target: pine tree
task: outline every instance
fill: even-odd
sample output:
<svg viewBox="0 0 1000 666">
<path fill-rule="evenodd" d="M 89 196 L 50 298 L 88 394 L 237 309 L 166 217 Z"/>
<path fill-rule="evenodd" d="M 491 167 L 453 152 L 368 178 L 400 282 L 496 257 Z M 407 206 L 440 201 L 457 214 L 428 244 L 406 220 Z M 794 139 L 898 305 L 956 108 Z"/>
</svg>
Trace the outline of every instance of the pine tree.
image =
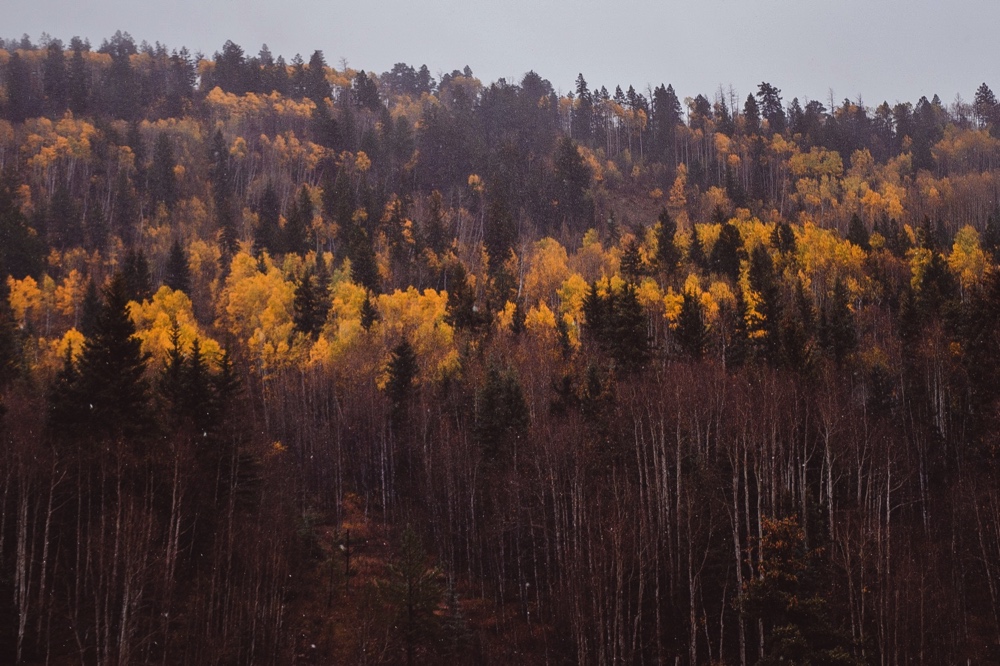
<svg viewBox="0 0 1000 666">
<path fill-rule="evenodd" d="M 73 54 L 70 64 L 68 100 L 70 110 L 77 116 L 83 115 L 87 111 L 89 94 L 89 90 L 86 64 L 83 56 L 84 44 L 77 36 L 70 41 Z"/>
<path fill-rule="evenodd" d="M 619 293 L 611 301 L 610 352 L 620 368 L 626 372 L 635 372 L 645 364 L 649 356 L 648 322 L 646 314 L 640 302 L 634 285 L 626 283 Z"/>
<path fill-rule="evenodd" d="M 413 387 L 419 370 L 416 353 L 408 340 L 404 339 L 393 349 L 387 369 L 388 377 L 385 389 L 390 405 L 392 423 L 399 428 L 405 421 Z"/>
<path fill-rule="evenodd" d="M 0 276 L 12 275 L 15 279 L 21 279 L 28 275 L 37 275 L 41 272 L 44 246 L 35 230 L 31 229 L 14 196 L 16 185 L 13 170 L 6 170 L 0 178 Z"/>
<path fill-rule="evenodd" d="M 474 427 L 473 432 L 476 440 L 482 448 L 485 460 L 494 461 L 509 455 L 518 441 L 526 436 L 530 423 L 529 412 L 520 383 L 512 370 L 502 371 L 494 365 L 488 368 L 485 383 L 477 395 Z"/>
<path fill-rule="evenodd" d="M 683 353 L 696 360 L 703 359 L 707 348 L 709 332 L 705 321 L 704 310 L 699 297 L 690 291 L 685 291 L 684 293 L 675 333 L 676 340 Z"/>
<path fill-rule="evenodd" d="M 170 348 L 167 353 L 163 368 L 161 369 L 157 388 L 160 394 L 167 402 L 175 423 L 181 420 L 184 410 L 184 373 L 185 355 L 181 347 L 180 338 L 180 327 L 175 319 L 171 322 L 170 341 Z"/>
<path fill-rule="evenodd" d="M 183 398 L 183 410 L 186 416 L 190 418 L 196 432 L 200 432 L 204 438 L 216 430 L 220 424 L 218 404 L 218 397 L 215 392 L 216 386 L 210 374 L 205 356 L 199 339 L 195 338 L 192 342 L 191 349 L 184 364 L 182 376 Z"/>
<path fill-rule="evenodd" d="M 637 283 L 644 272 L 643 270 L 639 244 L 635 238 L 631 238 L 627 243 L 622 254 L 620 270 L 623 278 L 630 283 Z"/>
<path fill-rule="evenodd" d="M 784 221 L 779 221 L 775 226 L 774 230 L 771 237 L 771 244 L 781 255 L 789 255 L 794 254 L 796 247 L 796 239 L 791 225 Z"/>
<path fill-rule="evenodd" d="M 257 252 L 265 250 L 273 256 L 284 252 L 284 245 L 281 237 L 282 231 L 280 225 L 280 201 L 272 183 L 269 182 L 259 200 L 257 208 L 258 216 L 258 225 L 255 231 L 255 246 Z"/>
<path fill-rule="evenodd" d="M 444 205 L 442 196 L 439 190 L 434 190 L 429 198 L 428 215 L 425 234 L 428 246 L 435 254 L 439 255 L 443 253 L 447 245 L 447 232 L 445 227 L 444 214 Z"/>
<path fill-rule="evenodd" d="M 295 329 L 316 340 L 325 322 L 325 312 L 321 302 L 322 297 L 316 284 L 315 277 L 311 272 L 307 272 L 298 283 L 295 290 L 293 305 L 293 321 Z"/>
<path fill-rule="evenodd" d="M 746 360 L 748 341 L 748 332 L 746 320 L 747 308 L 743 290 L 737 286 L 734 306 L 723 311 L 722 319 L 725 324 L 724 335 L 724 349 L 723 358 L 726 369 L 732 371 L 742 366 Z"/>
<path fill-rule="evenodd" d="M 517 228 L 514 220 L 503 201 L 498 197 L 494 197 L 489 206 L 484 233 L 484 243 L 489 259 L 489 270 L 492 275 L 498 273 L 511 255 L 515 243 L 517 239 Z"/>
<path fill-rule="evenodd" d="M 728 277 L 735 282 L 739 277 L 741 256 L 743 252 L 743 241 L 739 231 L 733 224 L 727 221 L 721 225 L 719 237 L 713 247 L 708 264 L 714 272 Z"/>
<path fill-rule="evenodd" d="M 748 274 L 750 286 L 760 297 L 758 310 L 763 320 L 760 325 L 763 336 L 760 342 L 765 358 L 772 364 L 778 364 L 781 358 L 782 340 L 781 330 L 782 308 L 780 288 L 774 272 L 773 262 L 767 249 L 758 244 L 751 254 Z"/>
<path fill-rule="evenodd" d="M 304 254 L 308 249 L 308 232 L 312 219 L 312 203 L 307 189 L 304 185 L 300 190 L 297 201 L 292 206 L 287 218 L 284 233 L 284 248 L 287 253 Z"/>
<path fill-rule="evenodd" d="M 19 334 L 14 315 L 9 303 L 9 287 L 5 280 L 0 282 L 0 389 L 2 389 L 16 376 L 19 362 Z"/>
<path fill-rule="evenodd" d="M 379 314 L 373 303 L 369 293 L 366 292 L 365 299 L 362 304 L 360 312 L 360 319 L 361 325 L 365 331 L 370 331 L 374 323 L 379 320 Z"/>
<path fill-rule="evenodd" d="M 688 260 L 696 270 L 703 270 L 709 266 L 704 252 L 704 248 L 697 229 L 695 225 L 692 225 L 691 232 L 691 240 L 688 253 Z"/>
<path fill-rule="evenodd" d="M 475 330 L 485 322 L 484 317 L 477 311 L 475 291 L 468 281 L 468 277 L 463 264 L 459 261 L 453 261 L 446 270 L 447 274 L 447 322 L 459 330 Z"/>
<path fill-rule="evenodd" d="M 158 135 L 154 150 L 153 159 L 150 174 L 150 199 L 154 205 L 162 202 L 168 210 L 172 210 L 177 200 L 176 176 L 174 171 L 176 164 L 173 152 L 173 148 L 170 138 L 164 131 Z"/>
<path fill-rule="evenodd" d="M 96 332 L 97 321 L 99 317 L 102 306 L 102 300 L 96 285 L 92 279 L 88 281 L 83 301 L 79 329 L 86 339 L 90 337 Z"/>
<path fill-rule="evenodd" d="M 184 249 L 179 240 L 175 240 L 171 247 L 168 257 L 164 279 L 164 284 L 174 290 L 182 291 L 186 293 L 190 293 L 190 271 L 187 254 Z"/>
<path fill-rule="evenodd" d="M 982 239 L 982 248 L 990 254 L 994 263 L 1000 262 L 1000 206 L 995 206 L 992 212 L 988 215 Z"/>
<path fill-rule="evenodd" d="M 867 252 L 871 250 L 869 232 L 859 217 L 856 213 L 852 215 L 848 229 L 847 240 Z"/>
<path fill-rule="evenodd" d="M 428 556 L 414 530 L 408 524 L 402 535 L 398 556 L 389 567 L 388 599 L 395 612 L 395 626 L 402 638 L 407 666 L 414 664 L 418 648 L 435 640 L 439 631 L 440 620 L 436 614 L 442 595 L 439 569 L 428 566 Z"/>
<path fill-rule="evenodd" d="M 659 269 L 669 277 L 674 273 L 681 258 L 681 254 L 675 242 L 675 237 L 677 229 L 676 223 L 664 206 L 659 216 L 659 224 L 657 228 L 657 253 L 656 258 Z"/>
<path fill-rule="evenodd" d="M 121 268 L 121 275 L 124 282 L 127 299 L 139 302 L 150 299 L 152 295 L 152 289 L 150 269 L 144 253 L 141 249 L 137 250 L 130 248 L 127 252 Z"/>
<path fill-rule="evenodd" d="M 829 350 L 838 364 L 844 361 L 847 355 L 857 347 L 857 336 L 854 315 L 850 307 L 848 290 L 842 279 L 838 276 L 824 312 L 825 325 L 822 336 Z"/>
<path fill-rule="evenodd" d="M 77 366 L 72 372 L 64 368 L 67 388 L 50 401 L 50 423 L 55 431 L 71 437 L 95 438 L 108 437 L 141 438 L 150 432 L 153 424 L 149 403 L 149 383 L 145 376 L 148 354 L 144 353 L 134 325 L 129 316 L 127 288 L 124 276 L 119 272 L 113 277 L 105 291 L 104 302 L 96 322 L 94 334 L 85 341 Z"/>
</svg>

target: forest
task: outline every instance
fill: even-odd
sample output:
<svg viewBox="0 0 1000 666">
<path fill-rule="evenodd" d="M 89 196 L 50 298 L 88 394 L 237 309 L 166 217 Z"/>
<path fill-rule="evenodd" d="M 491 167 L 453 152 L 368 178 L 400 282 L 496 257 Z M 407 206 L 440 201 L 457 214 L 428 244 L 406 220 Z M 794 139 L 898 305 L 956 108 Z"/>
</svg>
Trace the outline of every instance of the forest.
<svg viewBox="0 0 1000 666">
<path fill-rule="evenodd" d="M 0 39 L 0 660 L 12 664 L 873 664 L 1000 664 L 1000 104 L 986 83 L 946 104 L 936 94 L 908 103 L 797 99 L 767 81 L 741 94 L 730 88 L 684 98 L 670 85 L 589 84 L 582 73 L 565 94 L 537 73 L 486 83 L 468 67 L 447 73 L 401 63 L 382 73 L 327 63 L 322 51 L 290 59 L 227 42 L 211 57 L 117 33 L 96 46 L 83 38 Z"/>
</svg>

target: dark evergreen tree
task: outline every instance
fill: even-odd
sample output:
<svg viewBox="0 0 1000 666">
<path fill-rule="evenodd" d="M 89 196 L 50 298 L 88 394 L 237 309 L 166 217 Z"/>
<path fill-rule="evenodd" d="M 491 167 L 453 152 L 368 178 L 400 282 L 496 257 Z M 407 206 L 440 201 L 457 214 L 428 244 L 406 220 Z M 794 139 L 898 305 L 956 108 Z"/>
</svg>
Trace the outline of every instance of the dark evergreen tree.
<svg viewBox="0 0 1000 666">
<path fill-rule="evenodd" d="M 794 254 L 796 247 L 796 239 L 791 225 L 784 221 L 779 221 L 775 226 L 774 230 L 771 237 L 771 245 L 780 253 L 785 256 Z"/>
<path fill-rule="evenodd" d="M 428 201 L 428 217 L 425 226 L 425 234 L 427 245 L 436 255 L 441 255 L 447 247 L 449 238 L 445 223 L 443 198 L 440 191 L 434 190 L 431 194 Z"/>
<path fill-rule="evenodd" d="M 259 200 L 257 208 L 258 216 L 258 224 L 255 234 L 255 248 L 258 252 L 266 250 L 272 255 L 283 253 L 284 248 L 281 237 L 282 231 L 280 224 L 280 201 L 273 185 L 269 182 Z"/>
<path fill-rule="evenodd" d="M 364 71 L 359 71 L 355 76 L 352 88 L 352 98 L 356 106 L 371 111 L 378 111 L 382 106 L 377 86 L 374 80 L 368 77 Z"/>
<path fill-rule="evenodd" d="M 380 319 L 379 314 L 371 298 L 370 293 L 366 293 L 365 298 L 362 304 L 360 312 L 360 321 L 361 325 L 365 331 L 370 331 L 374 323 Z"/>
<path fill-rule="evenodd" d="M 191 284 L 189 263 L 187 254 L 179 240 L 175 240 L 171 247 L 168 257 L 164 279 L 164 284 L 172 289 L 190 293 Z"/>
<path fill-rule="evenodd" d="M 867 252 L 871 250 L 869 232 L 859 217 L 856 213 L 852 215 L 848 229 L 847 240 L 859 247 Z"/>
<path fill-rule="evenodd" d="M 121 265 L 121 276 L 124 282 L 127 300 L 141 301 L 148 300 L 152 297 L 152 281 L 148 262 L 142 249 L 129 248 Z"/>
<path fill-rule="evenodd" d="M 623 249 L 620 265 L 620 270 L 622 277 L 633 284 L 638 282 L 645 273 L 640 252 L 640 247 L 638 241 L 633 237 L 628 241 Z"/>
<path fill-rule="evenodd" d="M 65 184 L 61 183 L 56 188 L 46 212 L 48 221 L 47 228 L 48 235 L 53 245 L 64 249 L 81 246 L 84 241 L 84 233 L 81 212 Z"/>
<path fill-rule="evenodd" d="M 514 245 L 517 241 L 518 231 L 516 223 L 505 202 L 495 195 L 489 205 L 484 232 L 484 243 L 489 259 L 489 268 L 491 275 L 496 275 L 511 255 Z"/>
<path fill-rule="evenodd" d="M 748 343 L 747 308 L 743 290 L 737 286 L 735 296 L 735 304 L 731 307 L 727 307 L 722 310 L 723 332 L 723 358 L 726 369 L 732 371 L 742 366 L 746 360 Z"/>
<path fill-rule="evenodd" d="M 174 157 L 172 143 L 169 136 L 164 132 L 160 132 L 155 143 L 152 164 L 149 176 L 150 180 L 150 199 L 153 204 L 163 203 L 168 210 L 172 210 L 177 200 L 177 190 L 175 172 L 176 162 Z"/>
<path fill-rule="evenodd" d="M 708 261 L 705 255 L 703 245 L 696 226 L 692 224 L 691 233 L 691 239 L 688 251 L 688 259 L 694 268 L 700 270 L 705 270 L 708 266 Z"/>
<path fill-rule="evenodd" d="M 89 94 L 90 88 L 87 67 L 83 56 L 84 44 L 77 36 L 70 41 L 73 54 L 70 64 L 68 91 L 68 102 L 70 110 L 77 116 L 83 115 L 88 109 Z"/>
<path fill-rule="evenodd" d="M 86 339 L 92 337 L 96 331 L 97 321 L 99 317 L 103 303 L 97 287 L 92 278 L 88 282 L 82 305 L 79 329 Z"/>
<path fill-rule="evenodd" d="M 153 424 L 149 403 L 149 385 L 145 375 L 148 355 L 141 351 L 141 344 L 128 311 L 128 298 L 126 281 L 121 273 L 116 273 L 105 290 L 104 303 L 96 322 L 94 334 L 85 342 L 75 371 L 66 371 L 66 390 L 52 394 L 50 405 L 50 425 L 57 434 L 72 438 L 122 437 L 128 440 L 140 439 L 151 431 Z"/>
<path fill-rule="evenodd" d="M 768 121 L 768 129 L 770 133 L 776 133 L 780 134 L 784 132 L 786 123 L 786 118 L 780 95 L 781 91 L 765 81 L 758 86 L 758 91 L 757 96 L 760 101 L 760 112 L 763 118 Z"/>
<path fill-rule="evenodd" d="M 66 110 L 69 96 L 68 78 L 63 43 L 57 39 L 53 39 L 47 47 L 47 55 L 43 69 L 43 85 L 46 98 L 46 108 L 49 114 L 59 116 Z"/>
<path fill-rule="evenodd" d="M 1000 206 L 995 206 L 993 210 L 987 217 L 982 239 L 982 249 L 989 253 L 994 263 L 1000 262 Z"/>
<path fill-rule="evenodd" d="M 752 94 L 749 94 L 745 102 L 743 112 L 744 125 L 745 133 L 749 135 L 757 134 L 760 129 L 760 111 L 756 100 Z"/>
<path fill-rule="evenodd" d="M 659 225 L 657 229 L 657 251 L 656 258 L 659 269 L 669 277 L 675 272 L 681 257 L 681 253 L 675 242 L 675 237 L 677 229 L 676 223 L 664 207 L 659 216 Z"/>
<path fill-rule="evenodd" d="M 321 291 L 316 282 L 316 277 L 308 271 L 296 285 L 293 304 L 293 323 L 296 330 L 316 340 L 325 322 L 325 316 L 326 312 L 321 302 L 325 294 L 325 290 Z"/>
<path fill-rule="evenodd" d="M 740 263 L 743 253 L 743 241 L 739 231 L 731 222 L 726 222 L 721 225 L 719 237 L 713 247 L 709 260 L 709 265 L 713 271 L 727 277 L 733 281 L 739 279 Z"/>
<path fill-rule="evenodd" d="M 20 357 L 19 349 L 20 335 L 14 315 L 9 302 L 9 285 L 3 280 L 0 284 L 0 390 L 6 387 L 17 374 Z M 0 403 L 0 417 L 3 413 L 3 407 Z"/>
<path fill-rule="evenodd" d="M 6 84 L 6 116 L 12 123 L 20 123 L 29 118 L 36 117 L 41 113 L 41 101 L 36 92 L 31 80 L 31 73 L 28 66 L 17 51 L 11 54 L 6 64 L 5 80 Z"/>
<path fill-rule="evenodd" d="M 230 159 L 228 147 L 220 129 L 217 129 L 213 137 L 210 150 L 211 165 L 210 178 L 212 184 L 213 200 L 215 208 L 215 215 L 224 257 L 230 256 L 236 251 L 238 240 L 235 216 L 232 200 L 232 188 L 230 168 Z"/>
<path fill-rule="evenodd" d="M 488 369 L 484 385 L 477 394 L 474 427 L 473 431 L 476 440 L 482 448 L 484 457 L 488 462 L 508 457 L 519 441 L 526 436 L 530 423 L 529 411 L 520 383 L 512 370 L 502 371 L 492 364 Z"/>
<path fill-rule="evenodd" d="M 566 136 L 559 142 L 554 156 L 555 195 L 557 203 L 557 215 L 560 221 L 566 224 L 570 229 L 581 230 L 590 226 L 593 216 L 593 205 L 587 194 L 592 178 L 591 170 L 580 154 L 577 144 Z"/>
<path fill-rule="evenodd" d="M 308 239 L 309 227 L 312 221 L 313 213 L 312 203 L 307 189 L 304 185 L 300 190 L 297 200 L 292 206 L 287 217 L 284 232 L 284 248 L 287 253 L 304 254 L 308 249 Z"/>
<path fill-rule="evenodd" d="M 404 338 L 392 351 L 387 370 L 388 377 L 385 388 L 390 404 L 390 414 L 392 422 L 398 429 L 405 422 L 413 388 L 419 369 L 416 353 L 409 341 Z"/>
<path fill-rule="evenodd" d="M 398 556 L 389 567 L 388 601 L 395 612 L 394 627 L 400 634 L 404 649 L 406 666 L 412 666 L 417 660 L 418 649 L 436 642 L 440 629 L 440 619 L 437 614 L 442 596 L 439 570 L 428 565 L 428 557 L 416 533 L 409 525 L 403 532 Z"/>
<path fill-rule="evenodd" d="M 823 314 L 824 324 L 821 328 L 821 340 L 834 358 L 837 363 L 841 363 L 857 346 L 857 335 L 854 315 L 849 303 L 850 299 L 848 290 L 842 279 L 838 277 L 835 283 L 833 291 L 828 300 Z"/>
<path fill-rule="evenodd" d="M 774 271 L 773 262 L 767 249 L 758 244 L 751 254 L 748 274 L 750 287 L 758 294 L 760 301 L 757 308 L 762 320 L 760 324 L 762 335 L 759 339 L 764 357 L 771 363 L 777 365 L 781 359 L 782 339 L 781 326 L 783 311 L 781 300 L 780 286 Z"/>
<path fill-rule="evenodd" d="M 158 379 L 157 387 L 159 394 L 166 401 L 176 426 L 184 416 L 184 405 L 185 401 L 184 392 L 185 388 L 184 384 L 185 356 L 180 339 L 180 327 L 176 320 L 171 321 L 170 341 L 171 345 L 169 349 Z"/>
<path fill-rule="evenodd" d="M 42 267 L 44 247 L 34 229 L 30 228 L 16 201 L 14 194 L 15 189 L 13 171 L 7 171 L 0 179 L 0 275 L 11 275 L 17 279 L 21 279 L 28 275 L 38 275 Z"/>
<path fill-rule="evenodd" d="M 709 338 L 709 332 L 700 298 L 696 294 L 685 290 L 675 332 L 675 338 L 679 347 L 684 354 L 696 360 L 702 359 L 706 352 Z"/>
<path fill-rule="evenodd" d="M 373 293 L 378 294 L 381 290 L 381 280 L 373 247 L 365 230 L 355 226 L 348 239 L 348 253 L 352 279 Z"/>
<path fill-rule="evenodd" d="M 330 97 L 332 93 L 332 89 L 330 84 L 326 77 L 326 63 L 322 51 L 316 49 L 310 58 L 305 79 L 305 96 L 311 99 L 318 107 L 325 106 L 325 100 Z"/>
<path fill-rule="evenodd" d="M 571 131 L 572 138 L 585 144 L 589 144 L 591 138 L 593 122 L 593 97 L 581 72 L 576 79 L 576 94 L 575 107 L 572 114 Z"/>
</svg>

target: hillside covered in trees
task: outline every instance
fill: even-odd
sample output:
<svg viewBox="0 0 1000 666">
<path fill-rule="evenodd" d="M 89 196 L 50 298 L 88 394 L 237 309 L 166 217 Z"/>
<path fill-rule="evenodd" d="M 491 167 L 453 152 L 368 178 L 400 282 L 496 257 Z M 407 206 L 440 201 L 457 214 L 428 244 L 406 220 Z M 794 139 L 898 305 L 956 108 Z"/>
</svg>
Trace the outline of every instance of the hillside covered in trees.
<svg viewBox="0 0 1000 666">
<path fill-rule="evenodd" d="M 639 90 L 623 81 L 561 93 L 537 73 L 485 84 L 468 68 L 438 74 L 402 63 L 381 74 L 329 65 L 320 51 L 290 60 L 227 43 L 210 58 L 117 34 L 95 47 L 84 39 L 0 42 L 0 662 L 32 664 L 544 663 L 549 664 L 931 664 L 1000 662 L 1000 104 L 984 82 L 969 103 L 800 100 L 765 81 L 744 97 L 728 89 L 683 98 L 668 84 Z"/>
</svg>

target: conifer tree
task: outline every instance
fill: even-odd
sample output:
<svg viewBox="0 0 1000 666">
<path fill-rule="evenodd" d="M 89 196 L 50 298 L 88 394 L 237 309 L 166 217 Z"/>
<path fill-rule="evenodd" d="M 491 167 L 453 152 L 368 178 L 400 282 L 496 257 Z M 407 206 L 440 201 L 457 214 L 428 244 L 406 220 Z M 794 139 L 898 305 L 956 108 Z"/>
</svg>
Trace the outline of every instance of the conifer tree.
<svg viewBox="0 0 1000 666">
<path fill-rule="evenodd" d="M 848 229 L 847 240 L 866 251 L 870 251 L 871 248 L 869 240 L 870 238 L 867 229 L 856 212 L 852 215 Z"/>
<path fill-rule="evenodd" d="M 83 301 L 79 329 L 86 339 L 90 337 L 96 332 L 96 325 L 102 306 L 102 300 L 96 285 L 92 278 L 88 282 Z"/>
<path fill-rule="evenodd" d="M 77 37 L 73 37 L 70 45 L 74 52 L 70 63 L 68 97 L 69 108 L 77 117 L 87 112 L 89 94 L 89 90 L 86 64 L 83 57 L 84 43 Z"/>
<path fill-rule="evenodd" d="M 255 235 L 255 243 L 257 251 L 266 250 L 272 255 L 282 253 L 284 248 L 281 238 L 282 231 L 280 225 L 280 201 L 272 183 L 269 182 L 259 200 L 257 209 L 258 213 L 258 224 Z"/>
<path fill-rule="evenodd" d="M 669 277 L 674 273 L 681 258 L 681 254 L 675 242 L 675 237 L 677 229 L 676 223 L 664 206 L 659 216 L 659 225 L 657 229 L 657 253 L 656 258 L 659 269 Z"/>
<path fill-rule="evenodd" d="M 530 423 L 529 413 L 520 383 L 512 370 L 502 371 L 494 364 L 488 368 L 485 383 L 478 393 L 476 403 L 475 421 L 473 431 L 477 441 L 482 448 L 485 460 L 492 461 L 507 456 L 519 440 L 526 436 Z"/>
<path fill-rule="evenodd" d="M 691 233 L 691 240 L 688 253 L 688 259 L 692 266 L 699 270 L 703 270 L 709 266 L 704 252 L 704 248 L 696 226 L 692 224 Z"/>
<path fill-rule="evenodd" d="M 305 274 L 296 286 L 293 304 L 294 309 L 293 320 L 295 329 L 316 340 L 325 322 L 326 310 L 321 303 L 323 297 L 316 283 L 315 277 L 311 271 Z"/>
<path fill-rule="evenodd" d="M 683 297 L 675 334 L 677 342 L 684 354 L 696 360 L 702 359 L 707 349 L 709 330 L 705 321 L 704 310 L 700 300 L 697 295 L 689 291 L 685 291 Z"/>
<path fill-rule="evenodd" d="M 65 367 L 66 390 L 54 394 L 50 403 L 50 423 L 55 431 L 71 437 L 95 438 L 108 437 L 140 438 L 151 431 L 153 423 L 149 405 L 149 383 L 145 376 L 148 354 L 143 353 L 135 327 L 129 316 L 127 288 L 123 274 L 115 274 L 105 291 L 104 302 L 96 322 L 94 334 L 85 341 L 77 367 L 72 371 Z M 72 358 L 66 362 L 72 366 Z"/>
<path fill-rule="evenodd" d="M 18 351 L 19 334 L 14 315 L 9 303 L 9 287 L 5 280 L 0 282 L 0 389 L 4 388 L 16 375 L 20 355 Z"/>
<path fill-rule="evenodd" d="M 412 666 L 415 662 L 418 648 L 436 639 L 440 628 L 440 620 L 436 613 L 442 597 L 439 569 L 428 566 L 428 556 L 415 531 L 408 524 L 402 535 L 399 554 L 389 568 L 389 584 L 387 590 L 390 602 L 395 610 L 395 625 L 402 638 L 407 666 Z"/>
<path fill-rule="evenodd" d="M 172 289 L 190 293 L 190 271 L 187 254 L 184 249 L 179 240 L 175 240 L 171 247 L 168 257 L 164 279 L 164 284 Z"/>
<path fill-rule="evenodd" d="M 833 291 L 828 301 L 825 311 L 825 339 L 828 347 L 837 362 L 841 363 L 849 353 L 857 347 L 857 335 L 854 315 L 850 307 L 848 290 L 842 279 L 838 277 L 835 283 Z"/>
<path fill-rule="evenodd" d="M 374 305 L 372 300 L 370 294 L 366 292 L 365 299 L 362 304 L 360 314 L 361 325 L 365 331 L 369 331 L 375 322 L 379 320 L 379 315 L 378 311 Z"/>
<path fill-rule="evenodd" d="M 312 203 L 307 189 L 304 185 L 300 190 L 297 200 L 292 206 L 287 217 L 284 232 L 284 251 L 301 255 L 308 250 L 308 231 L 312 218 Z"/>
<path fill-rule="evenodd" d="M 795 254 L 796 246 L 796 239 L 791 225 L 784 221 L 779 221 L 776 225 L 771 237 L 771 244 L 780 254 L 785 255 Z"/>
<path fill-rule="evenodd" d="M 774 272 L 773 262 L 767 249 L 758 244 L 751 254 L 748 274 L 750 286 L 760 297 L 758 310 L 763 320 L 760 325 L 763 335 L 761 342 L 763 353 L 766 359 L 773 364 L 778 364 L 781 358 L 782 339 L 781 334 L 782 308 L 780 288 Z"/>
<path fill-rule="evenodd" d="M 746 360 L 748 341 L 748 332 L 746 320 L 747 308 L 743 290 L 737 286 L 734 306 L 725 308 L 722 314 L 722 319 L 724 323 L 724 346 L 723 359 L 727 370 L 734 370 L 742 366 Z"/>
<path fill-rule="evenodd" d="M 735 282 L 739 276 L 741 256 L 743 252 L 743 241 L 739 231 L 733 224 L 727 221 L 722 224 L 719 237 L 712 249 L 709 261 L 709 265 L 713 271 L 728 277 Z"/>
<path fill-rule="evenodd" d="M 613 318 L 612 338 L 613 342 L 612 353 L 619 365 L 627 372 L 636 371 L 645 364 L 649 356 L 648 322 L 646 314 L 638 298 L 638 294 L 634 285 L 626 284 L 613 302 L 612 314 Z"/>
<path fill-rule="evenodd" d="M 152 298 L 152 287 L 150 269 L 144 253 L 141 249 L 137 250 L 130 248 L 127 252 L 121 268 L 121 275 L 124 282 L 127 299 L 140 302 Z"/>
<path fill-rule="evenodd" d="M 170 138 L 165 132 L 161 132 L 158 136 L 155 144 L 152 165 L 150 175 L 150 198 L 154 205 L 162 202 L 168 210 L 172 210 L 177 200 L 177 192 L 175 170 L 176 163 Z"/>
<path fill-rule="evenodd" d="M 390 402 L 391 420 L 396 427 L 400 427 L 405 420 L 413 388 L 419 369 L 416 353 L 408 340 L 404 339 L 393 349 L 387 369 L 388 377 L 385 389 Z"/>
<path fill-rule="evenodd" d="M 643 273 L 639 244 L 635 238 L 630 238 L 623 250 L 621 261 L 621 275 L 628 281 L 634 284 L 638 282 Z"/>
</svg>

